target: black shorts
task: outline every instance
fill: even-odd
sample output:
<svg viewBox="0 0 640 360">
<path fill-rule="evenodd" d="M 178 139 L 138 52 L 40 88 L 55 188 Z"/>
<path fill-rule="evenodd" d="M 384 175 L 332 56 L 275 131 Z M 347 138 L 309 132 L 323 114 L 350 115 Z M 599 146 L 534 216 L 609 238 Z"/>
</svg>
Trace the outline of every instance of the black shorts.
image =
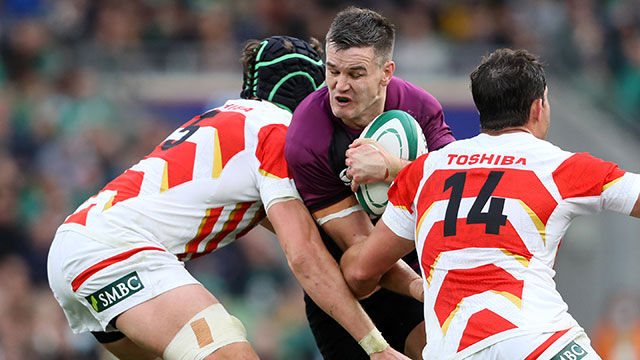
<svg viewBox="0 0 640 360">
<path fill-rule="evenodd" d="M 405 341 L 410 332 L 423 320 L 423 304 L 412 298 L 381 289 L 369 298 L 361 301 L 362 305 L 384 337 L 394 349 L 403 352 Z M 325 360 L 329 359 L 342 360 L 347 359 L 351 360 L 360 359 L 366 360 L 370 358 L 353 337 L 334 320 L 315 304 L 311 298 L 305 294 L 305 308 L 308 321 L 319 350 Z"/>
<path fill-rule="evenodd" d="M 125 337 L 125 335 L 119 331 L 115 331 L 117 332 L 90 332 L 92 333 L 99 343 L 104 344 L 114 342 L 119 340 Z"/>
<path fill-rule="evenodd" d="M 99 343 L 104 344 L 114 342 L 119 340 L 125 337 L 123 333 L 119 331 L 115 331 L 111 332 L 90 332 L 96 338 Z M 116 321 L 118 317 L 118 315 L 108 323 L 116 329 Z"/>
</svg>

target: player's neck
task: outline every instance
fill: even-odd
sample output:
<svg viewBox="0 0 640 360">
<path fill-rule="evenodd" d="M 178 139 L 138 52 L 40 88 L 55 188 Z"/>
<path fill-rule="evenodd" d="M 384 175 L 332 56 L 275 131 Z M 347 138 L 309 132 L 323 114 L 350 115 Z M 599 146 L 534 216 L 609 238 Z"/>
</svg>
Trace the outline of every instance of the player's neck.
<svg viewBox="0 0 640 360">
<path fill-rule="evenodd" d="M 496 136 L 506 134 L 512 133 L 523 132 L 531 134 L 533 134 L 531 130 L 524 126 L 518 126 L 516 127 L 511 127 L 498 130 L 482 130 L 482 133 L 485 133 L 492 136 Z"/>
</svg>

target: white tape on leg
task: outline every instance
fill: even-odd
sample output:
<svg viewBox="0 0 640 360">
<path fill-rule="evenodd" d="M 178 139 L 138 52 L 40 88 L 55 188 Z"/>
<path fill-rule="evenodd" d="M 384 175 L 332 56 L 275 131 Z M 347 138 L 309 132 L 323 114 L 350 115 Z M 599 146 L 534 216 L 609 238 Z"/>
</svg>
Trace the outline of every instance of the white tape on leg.
<svg viewBox="0 0 640 360">
<path fill-rule="evenodd" d="M 189 320 L 178 332 L 163 352 L 163 359 L 168 360 L 201 360 L 218 349 L 226 345 L 237 342 L 247 342 L 245 328 L 239 320 L 228 313 L 221 304 L 214 304 L 201 311 Z"/>
</svg>

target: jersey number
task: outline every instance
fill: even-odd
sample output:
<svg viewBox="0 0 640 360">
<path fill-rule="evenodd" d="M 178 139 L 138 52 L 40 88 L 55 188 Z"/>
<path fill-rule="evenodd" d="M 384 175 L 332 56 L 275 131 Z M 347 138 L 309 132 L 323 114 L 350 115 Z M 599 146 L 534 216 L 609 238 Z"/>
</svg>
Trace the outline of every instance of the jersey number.
<svg viewBox="0 0 640 360">
<path fill-rule="evenodd" d="M 503 171 L 491 171 L 487 179 L 476 198 L 466 218 L 466 224 L 485 224 L 485 233 L 499 235 L 500 226 L 506 225 L 507 216 L 502 213 L 504 208 L 505 198 L 490 197 L 504 173 Z M 445 180 L 444 192 L 451 188 L 451 194 L 445 214 L 444 227 L 444 236 L 455 236 L 459 209 L 463 194 L 466 177 L 466 172 L 457 172 Z M 487 212 L 481 212 L 488 200 L 490 199 L 489 208 Z"/>
<path fill-rule="evenodd" d="M 213 117 L 220 112 L 217 110 L 213 110 L 204 114 L 187 126 L 181 129 L 180 132 L 186 132 L 180 139 L 176 140 L 168 140 L 164 142 L 161 146 L 161 150 L 167 150 L 182 143 L 195 133 L 201 126 L 197 125 L 200 121 L 204 119 Z"/>
</svg>

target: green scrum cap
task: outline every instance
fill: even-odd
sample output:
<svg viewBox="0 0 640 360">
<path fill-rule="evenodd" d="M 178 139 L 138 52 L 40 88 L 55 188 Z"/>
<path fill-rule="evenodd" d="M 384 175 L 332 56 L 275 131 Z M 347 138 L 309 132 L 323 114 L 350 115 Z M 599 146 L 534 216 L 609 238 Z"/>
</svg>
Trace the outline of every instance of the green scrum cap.
<svg viewBox="0 0 640 360">
<path fill-rule="evenodd" d="M 249 70 L 243 74 L 243 89 L 240 96 L 246 99 L 258 98 L 272 102 L 292 112 L 306 96 L 320 87 L 324 82 L 325 75 L 323 62 L 318 53 L 305 41 L 290 36 L 273 36 L 264 40 L 256 50 L 257 54 L 254 63 L 250 64 Z M 289 41 L 293 46 L 292 50 L 284 44 Z"/>
</svg>

